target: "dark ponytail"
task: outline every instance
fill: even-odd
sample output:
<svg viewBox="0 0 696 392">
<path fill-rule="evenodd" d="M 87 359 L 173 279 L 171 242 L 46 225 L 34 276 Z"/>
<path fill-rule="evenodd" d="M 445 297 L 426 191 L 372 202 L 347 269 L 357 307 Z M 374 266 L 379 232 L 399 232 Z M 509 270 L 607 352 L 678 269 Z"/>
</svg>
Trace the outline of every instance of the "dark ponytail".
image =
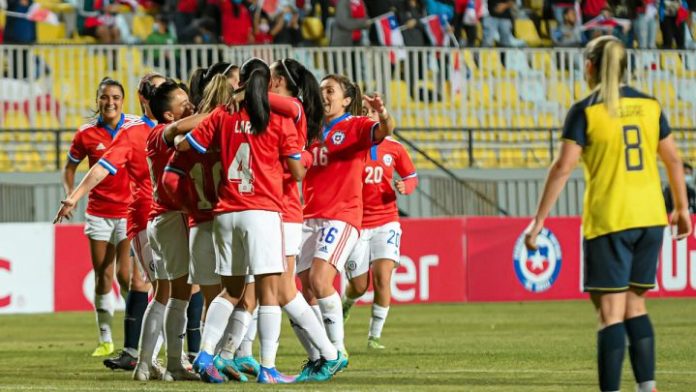
<svg viewBox="0 0 696 392">
<path fill-rule="evenodd" d="M 351 114 L 354 116 L 358 116 L 362 115 L 362 96 L 360 88 L 358 85 L 350 81 L 346 76 L 337 74 L 330 74 L 321 79 L 323 80 L 331 79 L 338 83 L 342 88 L 344 97 L 351 98 L 351 102 L 345 110 L 346 112 Z"/>
<path fill-rule="evenodd" d="M 318 82 L 313 73 L 300 63 L 293 59 L 285 59 L 277 61 L 273 69 L 276 74 L 286 79 L 286 85 L 293 96 L 298 98 L 302 103 L 307 121 L 307 137 L 308 143 L 318 138 L 319 136 L 324 119 L 324 112 L 320 87 Z"/>
<path fill-rule="evenodd" d="M 240 87 L 238 90 L 245 90 L 245 97 L 241 104 L 249 115 L 253 133 L 256 135 L 263 133 L 267 128 L 270 118 L 270 106 L 268 98 L 268 90 L 270 82 L 270 70 L 267 64 L 262 60 L 258 58 L 253 58 L 246 61 L 242 66 L 240 72 Z"/>
<path fill-rule="evenodd" d="M 192 73 L 189 80 L 190 99 L 194 107 L 198 108 L 200 101 L 202 100 L 204 87 L 204 77 L 207 70 L 206 68 L 196 68 Z"/>
</svg>

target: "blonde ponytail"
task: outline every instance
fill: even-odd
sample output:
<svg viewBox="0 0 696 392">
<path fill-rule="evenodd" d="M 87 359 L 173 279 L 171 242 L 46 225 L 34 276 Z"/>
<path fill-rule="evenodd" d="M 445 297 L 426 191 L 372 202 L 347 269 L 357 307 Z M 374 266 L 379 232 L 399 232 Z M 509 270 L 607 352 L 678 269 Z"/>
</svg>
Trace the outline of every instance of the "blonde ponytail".
<svg viewBox="0 0 696 392">
<path fill-rule="evenodd" d="M 232 94 L 232 90 L 228 83 L 227 78 L 224 74 L 216 74 L 206 86 L 203 92 L 203 96 L 199 105 L 198 113 L 211 113 L 218 105 L 228 104 L 231 100 Z"/>
<path fill-rule="evenodd" d="M 624 71 L 623 65 L 626 61 L 626 54 L 623 45 L 617 40 L 609 40 L 604 46 L 601 58 L 600 73 L 599 93 L 610 116 L 614 117 L 618 115 L 620 94 L 619 90 Z"/>
</svg>

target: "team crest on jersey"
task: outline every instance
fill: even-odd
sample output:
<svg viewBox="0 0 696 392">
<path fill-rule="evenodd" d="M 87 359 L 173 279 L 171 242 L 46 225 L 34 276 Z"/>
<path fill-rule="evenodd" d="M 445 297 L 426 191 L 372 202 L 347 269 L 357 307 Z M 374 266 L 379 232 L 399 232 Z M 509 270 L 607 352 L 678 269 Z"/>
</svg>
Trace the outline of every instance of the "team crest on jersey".
<svg viewBox="0 0 696 392">
<path fill-rule="evenodd" d="M 385 154 L 383 157 L 383 161 L 385 165 L 389 167 L 393 162 L 393 157 L 389 154 Z"/>
<path fill-rule="evenodd" d="M 357 268 L 357 263 L 353 260 L 349 260 L 346 264 L 346 270 L 351 272 L 356 270 Z"/>
<path fill-rule="evenodd" d="M 343 132 L 339 131 L 338 131 L 334 133 L 331 138 L 332 142 L 334 145 L 338 145 L 342 144 L 345 139 L 345 135 Z"/>
<path fill-rule="evenodd" d="M 548 290 L 554 283 L 558 277 L 561 269 L 561 263 L 562 257 L 560 244 L 554 234 L 544 227 L 537 238 L 537 243 L 538 249 L 535 251 L 528 251 L 524 243 L 524 233 L 520 235 L 515 244 L 513 255 L 513 262 L 516 275 L 518 279 L 525 289 L 531 292 L 539 293 Z"/>
</svg>

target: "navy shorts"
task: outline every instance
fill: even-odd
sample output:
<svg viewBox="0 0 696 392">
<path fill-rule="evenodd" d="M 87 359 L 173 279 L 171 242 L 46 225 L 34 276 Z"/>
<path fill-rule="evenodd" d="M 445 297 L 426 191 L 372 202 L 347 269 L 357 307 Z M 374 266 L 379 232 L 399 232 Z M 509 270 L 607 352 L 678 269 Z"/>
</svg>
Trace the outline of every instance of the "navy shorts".
<svg viewBox="0 0 696 392">
<path fill-rule="evenodd" d="M 590 239 L 583 239 L 584 263 L 584 292 L 617 292 L 626 291 L 631 287 L 649 289 L 655 287 L 656 272 L 659 254 L 662 244 L 664 232 L 664 226 L 629 229 L 612 233 Z"/>
</svg>

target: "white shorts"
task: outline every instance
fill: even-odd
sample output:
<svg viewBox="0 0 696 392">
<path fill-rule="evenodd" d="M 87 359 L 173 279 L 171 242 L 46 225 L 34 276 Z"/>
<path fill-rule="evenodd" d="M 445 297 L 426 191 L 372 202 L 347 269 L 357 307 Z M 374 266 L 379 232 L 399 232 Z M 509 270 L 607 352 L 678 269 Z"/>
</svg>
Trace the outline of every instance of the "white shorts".
<svg viewBox="0 0 696 392">
<path fill-rule="evenodd" d="M 85 214 L 85 219 L 84 234 L 90 239 L 98 241 L 107 241 L 114 245 L 118 245 L 122 241 L 127 239 L 127 222 L 125 218 L 106 218 Z"/>
<path fill-rule="evenodd" d="M 189 270 L 188 220 L 185 214 L 181 212 L 170 211 L 157 216 L 148 224 L 148 236 L 154 259 L 162 261 L 165 268 L 167 280 L 172 280 L 180 278 L 188 274 Z"/>
<path fill-rule="evenodd" d="M 190 255 L 191 260 L 189 268 L 189 283 L 203 285 L 213 285 L 220 284 L 221 280 L 219 275 L 215 273 L 216 265 L 216 259 L 213 238 L 213 220 L 200 223 L 190 229 L 189 237 Z"/>
<path fill-rule="evenodd" d="M 213 232 L 216 256 L 216 272 L 222 276 L 259 275 L 277 273 L 285 272 L 285 260 L 283 240 L 283 227 L 280 213 L 271 211 L 259 210 L 250 210 L 246 211 L 233 212 L 217 215 L 214 220 Z"/>
<path fill-rule="evenodd" d="M 131 247 L 133 251 L 140 271 L 144 280 L 152 282 L 159 279 L 160 280 L 166 279 L 166 273 L 162 259 L 155 260 L 147 235 L 147 230 L 142 230 L 134 237 L 131 243 Z M 151 222 L 148 222 L 148 227 L 150 226 Z"/>
<path fill-rule="evenodd" d="M 309 219 L 304 222 L 302 230 L 302 244 L 299 261 L 297 265 L 297 273 L 305 271 L 310 268 L 314 258 L 318 258 L 328 262 L 336 268 L 339 272 L 343 272 L 348 257 L 358 240 L 359 234 L 356 228 L 345 222 L 337 220 L 317 219 Z"/>
<path fill-rule="evenodd" d="M 346 266 L 346 275 L 348 280 L 366 273 L 374 260 L 385 259 L 393 260 L 398 266 L 400 255 L 400 240 L 402 231 L 399 222 L 391 222 L 375 228 L 361 230 L 360 238 L 349 257 Z"/>
<path fill-rule="evenodd" d="M 286 257 L 296 256 L 299 255 L 302 242 L 302 223 L 289 223 L 283 222 L 284 232 L 285 254 Z"/>
</svg>

